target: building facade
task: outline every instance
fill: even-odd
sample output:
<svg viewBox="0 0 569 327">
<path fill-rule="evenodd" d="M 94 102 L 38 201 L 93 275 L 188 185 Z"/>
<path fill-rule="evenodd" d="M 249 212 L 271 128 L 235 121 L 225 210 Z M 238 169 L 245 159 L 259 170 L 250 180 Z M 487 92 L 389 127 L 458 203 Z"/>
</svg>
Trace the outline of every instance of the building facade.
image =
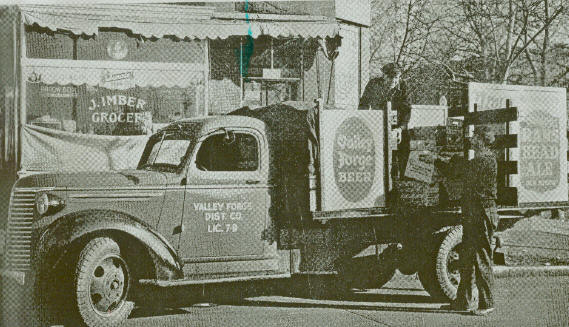
<svg viewBox="0 0 569 327">
<path fill-rule="evenodd" d="M 104 147 L 118 138 L 150 134 L 166 124 L 178 119 L 226 113 L 243 106 L 256 107 L 283 101 L 302 101 L 310 103 L 318 97 L 336 108 L 355 109 L 368 77 L 366 76 L 369 53 L 369 12 L 355 13 L 338 1 L 256 2 L 217 2 L 180 5 L 153 4 L 137 5 L 22 5 L 2 8 L 1 16 L 11 27 L 1 32 L 3 58 L 9 58 L 2 65 L 2 144 L 3 166 L 16 170 L 39 171 L 61 168 L 57 160 L 49 162 L 49 157 L 65 157 L 62 153 L 50 153 L 48 147 L 55 147 L 62 142 L 100 144 Z M 96 166 L 92 169 L 125 168 L 108 164 Z"/>
</svg>

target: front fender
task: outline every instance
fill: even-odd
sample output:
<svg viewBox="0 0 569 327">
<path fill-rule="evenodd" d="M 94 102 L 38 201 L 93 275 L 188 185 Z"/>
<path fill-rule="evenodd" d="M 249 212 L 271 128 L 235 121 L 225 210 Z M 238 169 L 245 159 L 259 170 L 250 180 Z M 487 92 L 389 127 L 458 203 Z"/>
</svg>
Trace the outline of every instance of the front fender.
<svg viewBox="0 0 569 327">
<path fill-rule="evenodd" d="M 151 229 L 134 218 L 121 212 L 97 210 L 87 210 L 60 217 L 40 235 L 36 252 L 37 257 L 42 263 L 46 260 L 59 260 L 60 255 L 53 256 L 53 254 L 61 254 L 70 250 L 70 245 L 77 240 L 87 235 L 96 233 L 100 234 L 112 232 L 118 232 L 126 234 L 140 242 L 146 247 L 154 262 L 158 279 L 177 279 L 183 276 L 181 265 L 174 249 L 165 239 Z M 50 262 L 50 266 L 57 262 Z"/>
</svg>

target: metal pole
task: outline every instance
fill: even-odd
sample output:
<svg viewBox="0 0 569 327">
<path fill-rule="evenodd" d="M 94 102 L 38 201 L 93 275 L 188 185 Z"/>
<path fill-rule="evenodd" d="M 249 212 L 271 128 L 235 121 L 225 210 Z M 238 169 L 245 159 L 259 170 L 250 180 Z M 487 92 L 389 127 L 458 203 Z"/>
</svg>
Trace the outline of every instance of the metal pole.
<svg viewBox="0 0 569 327">
<path fill-rule="evenodd" d="M 391 162 L 390 153 L 391 151 L 389 143 L 390 133 L 391 135 L 390 121 L 391 103 L 389 100 L 386 105 L 386 109 L 383 116 L 383 127 L 384 131 L 383 133 L 384 141 L 383 139 L 384 155 L 384 192 L 386 201 L 385 205 L 389 207 L 389 200 L 388 196 L 391 186 L 390 179 L 391 175 L 390 172 Z"/>
<path fill-rule="evenodd" d="M 302 86 L 302 101 L 305 101 L 305 94 L 304 75 L 304 40 L 302 37 L 300 40 L 301 58 L 301 74 L 300 74 Z"/>
<path fill-rule="evenodd" d="M 273 39 L 271 36 L 271 69 L 275 68 L 274 67 L 274 52 L 273 43 Z"/>
<path fill-rule="evenodd" d="M 505 148 L 505 156 L 506 162 L 509 162 L 510 160 L 510 150 L 509 148 Z M 508 120 L 505 124 L 505 134 L 508 135 L 510 134 L 510 123 Z M 508 187 L 510 186 L 510 177 L 508 173 L 506 173 L 505 176 L 505 186 Z M 506 99 L 506 109 L 509 109 L 511 104 L 510 101 L 510 99 Z"/>
<path fill-rule="evenodd" d="M 240 71 L 240 106 L 244 105 L 243 104 L 244 82 L 243 81 L 243 39 L 244 38 L 240 37 L 240 65 L 239 63 Z"/>
</svg>

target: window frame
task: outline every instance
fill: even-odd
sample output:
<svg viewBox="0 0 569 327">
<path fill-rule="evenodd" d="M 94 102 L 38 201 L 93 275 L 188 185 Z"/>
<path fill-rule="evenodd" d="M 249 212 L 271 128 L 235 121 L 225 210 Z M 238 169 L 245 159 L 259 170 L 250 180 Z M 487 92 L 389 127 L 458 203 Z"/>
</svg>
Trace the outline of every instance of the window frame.
<svg viewBox="0 0 569 327">
<path fill-rule="evenodd" d="M 249 128 L 222 128 L 217 128 L 201 136 L 196 143 L 193 150 L 188 163 L 188 176 L 193 176 L 203 179 L 226 180 L 231 180 L 248 179 L 261 176 L 265 165 L 263 153 L 264 145 L 262 135 L 257 130 Z M 258 164 L 256 170 L 246 171 L 205 171 L 198 168 L 196 162 L 198 153 L 207 139 L 215 135 L 221 135 L 225 133 L 225 131 L 236 133 L 248 134 L 254 137 L 257 145 L 257 152 Z"/>
</svg>

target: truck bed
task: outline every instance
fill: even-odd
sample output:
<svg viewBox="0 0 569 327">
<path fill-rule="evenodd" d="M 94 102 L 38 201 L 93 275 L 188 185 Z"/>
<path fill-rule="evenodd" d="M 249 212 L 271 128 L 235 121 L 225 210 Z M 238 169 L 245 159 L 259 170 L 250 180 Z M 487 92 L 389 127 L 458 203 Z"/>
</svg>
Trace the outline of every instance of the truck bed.
<svg viewBox="0 0 569 327">
<path fill-rule="evenodd" d="M 331 211 L 313 211 L 312 214 L 314 220 L 323 222 L 334 219 L 346 219 L 369 218 L 380 218 L 396 216 L 396 214 L 392 208 L 388 207 L 370 207 L 372 208 L 351 209 Z M 569 202 L 564 201 L 562 202 L 540 202 L 524 203 L 514 206 L 498 205 L 498 211 L 501 216 L 512 217 L 523 217 L 528 211 L 557 210 L 562 210 L 569 209 Z M 461 209 L 459 205 L 450 207 L 431 207 L 413 208 L 419 211 L 423 210 L 433 213 L 461 215 Z"/>
</svg>

